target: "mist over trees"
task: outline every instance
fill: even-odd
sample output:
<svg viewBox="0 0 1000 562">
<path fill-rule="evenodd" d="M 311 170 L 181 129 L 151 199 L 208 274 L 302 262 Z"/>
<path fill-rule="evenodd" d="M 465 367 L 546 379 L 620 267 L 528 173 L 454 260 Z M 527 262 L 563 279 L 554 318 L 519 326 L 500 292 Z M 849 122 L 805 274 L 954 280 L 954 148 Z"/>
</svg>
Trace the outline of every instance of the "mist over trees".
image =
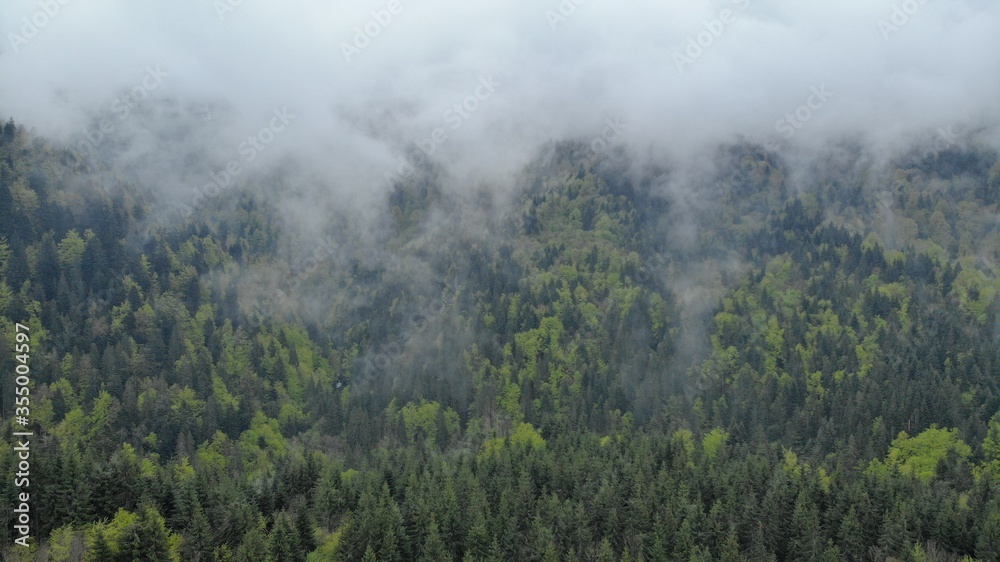
<svg viewBox="0 0 1000 562">
<path fill-rule="evenodd" d="M 68 560 L 923 560 L 1000 558 L 1000 382 L 997 377 L 1000 158 L 988 145 L 902 152 L 884 162 L 872 160 L 862 144 L 829 145 L 808 164 L 746 141 L 719 146 L 689 193 L 672 188 L 684 170 L 649 163 L 621 149 L 595 155 L 586 141 L 549 143 L 518 174 L 510 193 L 475 187 L 457 196 L 446 188 L 447 172 L 429 163 L 393 186 L 369 217 L 332 211 L 319 231 L 295 222 L 285 203 L 293 174 L 277 170 L 205 199 L 185 217 L 162 221 L 163 195 L 98 160 L 91 171 L 74 166 L 70 150 L 9 121 L 0 138 L 0 309 L 5 349 L 13 349 L 13 323 L 31 326 L 34 542 L 30 552 L 13 545 L 14 444 L 0 442 L 1 536 L 6 558 Z M 12 432 L 13 386 L 2 387 L 5 429 Z M 0 372 L 14 372 L 14 355 L 0 352 Z"/>
<path fill-rule="evenodd" d="M 763 0 L 469 2 L 462 0 L 328 2 L 2 0 L 0 15 L 0 319 L 0 556 L 11 561 L 727 561 L 1000 561 L 1000 110 L 1000 3 L 987 0 L 842 0 L 837 3 Z"/>
</svg>

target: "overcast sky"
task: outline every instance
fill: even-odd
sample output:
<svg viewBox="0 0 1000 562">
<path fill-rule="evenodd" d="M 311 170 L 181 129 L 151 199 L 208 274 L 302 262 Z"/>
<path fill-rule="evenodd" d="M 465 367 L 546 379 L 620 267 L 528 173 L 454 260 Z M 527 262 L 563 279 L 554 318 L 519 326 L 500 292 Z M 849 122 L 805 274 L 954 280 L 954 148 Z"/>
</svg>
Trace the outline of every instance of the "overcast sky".
<svg viewBox="0 0 1000 562">
<path fill-rule="evenodd" d="M 824 2 L 793 0 L 644 1 L 633 0 L 515 0 L 496 2 L 445 0 L 277 1 L 223 0 L 101 0 L 4 0 L 0 5 L 0 28 L 5 36 L 0 55 L 0 111 L 46 135 L 76 143 L 95 117 L 109 120 L 108 140 L 137 127 L 161 127 L 122 109 L 123 101 L 152 106 L 165 100 L 180 102 L 185 114 L 160 116 L 193 126 L 184 142 L 224 166 L 230 159 L 248 165 L 247 136 L 271 141 L 255 154 L 262 160 L 292 154 L 315 165 L 320 175 L 354 193 L 375 191 L 386 170 L 398 167 L 404 149 L 421 140 L 437 160 L 470 177 L 496 178 L 520 164 L 542 142 L 572 137 L 593 141 L 604 132 L 610 143 L 682 154 L 741 134 L 760 142 L 806 143 L 859 132 L 882 144 L 941 128 L 995 122 L 1000 90 L 1000 3 L 993 0 L 851 0 Z M 153 136 L 146 140 L 171 168 L 178 149 Z"/>
</svg>

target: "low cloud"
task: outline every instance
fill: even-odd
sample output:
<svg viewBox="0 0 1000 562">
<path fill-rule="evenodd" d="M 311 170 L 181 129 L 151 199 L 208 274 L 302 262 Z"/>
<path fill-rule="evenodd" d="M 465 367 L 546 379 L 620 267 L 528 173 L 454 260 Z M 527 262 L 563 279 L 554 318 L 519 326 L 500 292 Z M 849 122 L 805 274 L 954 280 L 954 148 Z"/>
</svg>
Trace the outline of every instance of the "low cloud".
<svg viewBox="0 0 1000 562">
<path fill-rule="evenodd" d="M 270 4 L 237 1 L 183 0 L 163 5 L 119 0 L 91 3 L 62 0 L 8 0 L 0 8 L 0 29 L 6 37 L 0 55 L 0 110 L 73 147 L 89 142 L 160 189 L 165 200 L 187 203 L 235 158 L 233 146 L 268 123 L 274 108 L 286 108 L 299 117 L 262 153 L 258 169 L 229 174 L 237 182 L 290 157 L 318 183 L 306 193 L 314 207 L 370 207 L 385 199 L 387 169 L 400 174 L 400 163 L 420 153 L 447 171 L 452 190 L 480 184 L 503 185 L 546 141 L 602 138 L 609 118 L 629 125 L 613 142 L 654 158 L 684 162 L 715 145 L 743 138 L 783 150 L 814 146 L 852 134 L 885 151 L 901 149 L 926 132 L 955 127 L 993 126 L 998 116 L 996 94 L 1000 89 L 1000 5 L 982 0 L 878 0 L 820 4 L 778 0 L 681 1 L 658 6 L 636 0 L 555 0 L 484 5 L 450 0 L 368 0 L 347 5 L 307 0 Z M 139 100 L 128 97 L 145 84 L 150 67 L 167 75 Z M 124 97 L 130 101 L 130 116 L 118 119 L 113 108 Z M 92 142 L 103 118 L 112 129 Z M 485 95 L 484 76 L 498 85 Z M 835 93 L 819 101 L 816 91 Z M 679 73 L 677 54 L 686 58 Z"/>
</svg>

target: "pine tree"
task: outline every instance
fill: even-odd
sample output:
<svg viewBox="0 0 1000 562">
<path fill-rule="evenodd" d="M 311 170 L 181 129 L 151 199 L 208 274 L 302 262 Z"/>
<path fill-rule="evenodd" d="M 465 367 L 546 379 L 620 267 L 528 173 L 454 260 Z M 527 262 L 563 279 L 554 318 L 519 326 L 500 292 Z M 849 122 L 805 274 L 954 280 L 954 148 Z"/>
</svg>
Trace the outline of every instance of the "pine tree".
<svg viewBox="0 0 1000 562">
<path fill-rule="evenodd" d="M 838 533 L 839 544 L 842 546 L 845 559 L 851 562 L 859 562 L 866 559 L 866 550 L 865 543 L 861 527 L 856 514 L 855 507 L 851 506 L 848 512 L 844 517 L 841 523 Z"/>
<path fill-rule="evenodd" d="M 825 546 L 825 542 L 822 538 L 817 508 L 811 502 L 804 489 L 798 496 L 792 516 L 791 541 L 791 555 L 794 560 L 817 560 L 822 556 Z"/>
<path fill-rule="evenodd" d="M 432 515 L 421 552 L 421 556 L 419 560 L 422 562 L 440 562 L 452 559 L 441 537 L 436 518 Z"/>
<path fill-rule="evenodd" d="M 541 557 L 542 562 L 560 562 L 560 558 L 558 553 L 558 549 L 554 541 L 549 541 L 544 550 Z"/>
<path fill-rule="evenodd" d="M 381 539 L 380 549 L 379 547 L 380 560 L 387 562 L 398 562 L 403 560 L 398 532 L 398 527 L 393 526 L 389 526 Z"/>
<path fill-rule="evenodd" d="M 485 518 L 481 510 L 476 509 L 474 513 L 472 522 L 466 539 L 465 548 L 466 552 L 478 558 L 484 558 L 488 556 L 491 543 L 491 538 L 487 528 Z"/>
<path fill-rule="evenodd" d="M 721 546 L 718 558 L 720 562 L 742 562 L 744 559 L 740 551 L 739 539 L 735 529 L 731 528 L 726 536 L 725 540 Z"/>
<path fill-rule="evenodd" d="M 61 274 L 57 250 L 53 238 L 52 232 L 48 232 L 42 239 L 37 265 L 34 277 L 40 284 L 44 291 L 45 298 L 50 299 L 56 298 L 58 285 Z"/>
<path fill-rule="evenodd" d="M 313 532 L 313 523 L 309 513 L 308 506 L 304 500 L 298 504 L 295 510 L 295 525 L 301 547 L 304 552 L 310 552 L 316 548 L 316 544 Z"/>
<path fill-rule="evenodd" d="M 696 546 L 693 550 L 691 556 L 688 558 L 689 562 L 711 562 L 712 558 L 709 551 L 706 547 L 700 546 Z"/>
<path fill-rule="evenodd" d="M 976 557 L 982 560 L 1000 560 L 1000 512 L 991 511 L 986 517 L 979 531 L 976 543 Z"/>
<path fill-rule="evenodd" d="M 258 516 L 258 522 L 246 531 L 234 558 L 238 562 L 260 562 L 264 554 L 268 552 L 268 542 L 263 519 Z"/>
<path fill-rule="evenodd" d="M 597 550 L 595 558 L 597 562 L 615 562 L 615 555 L 610 543 L 607 538 L 603 538 Z"/>
<path fill-rule="evenodd" d="M 119 560 L 140 560 L 152 562 L 170 562 L 171 555 L 168 541 L 169 537 L 163 517 L 152 507 L 144 507 L 140 511 L 137 521 L 125 530 L 121 542 Z"/>
<path fill-rule="evenodd" d="M 0 238 L 9 238 L 17 232 L 9 226 L 15 223 L 14 216 L 14 212 L 13 199 L 8 187 L 4 181 L 0 181 L 0 215 L 6 219 L 0 225 Z M 0 275 L 4 274 L 4 271 L 0 271 Z"/>
<path fill-rule="evenodd" d="M 829 544 L 823 553 L 820 562 L 843 562 L 845 558 L 840 548 L 832 544 Z"/>
<path fill-rule="evenodd" d="M 3 128 L 3 138 L 4 142 L 11 142 L 15 138 L 17 134 L 18 128 L 12 117 L 6 123 Z"/>
<path fill-rule="evenodd" d="M 675 546 L 673 554 L 674 559 L 679 560 L 686 560 L 691 556 L 696 545 L 690 521 L 690 519 L 685 518 L 679 530 L 675 539 Z"/>
<path fill-rule="evenodd" d="M 116 560 L 106 539 L 103 531 L 99 530 L 95 534 L 94 542 L 88 550 L 85 559 L 88 562 L 108 562 Z"/>
<path fill-rule="evenodd" d="M 190 523 L 188 526 L 189 558 L 193 560 L 210 560 L 213 547 L 213 533 L 212 528 L 199 502 L 198 501 L 195 505 Z"/>
<path fill-rule="evenodd" d="M 305 558 L 300 546 L 298 534 L 289 516 L 285 513 L 280 513 L 275 520 L 274 526 L 269 534 L 267 544 L 267 554 L 266 561 L 271 562 L 302 562 Z"/>
</svg>

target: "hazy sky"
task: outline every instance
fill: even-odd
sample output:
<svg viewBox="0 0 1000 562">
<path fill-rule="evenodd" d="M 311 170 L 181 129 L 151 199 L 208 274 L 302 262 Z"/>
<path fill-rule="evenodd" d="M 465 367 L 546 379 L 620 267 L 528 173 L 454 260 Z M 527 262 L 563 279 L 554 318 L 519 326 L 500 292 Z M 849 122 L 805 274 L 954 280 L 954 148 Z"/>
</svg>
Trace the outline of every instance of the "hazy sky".
<svg viewBox="0 0 1000 562">
<path fill-rule="evenodd" d="M 5 35 L 0 56 L 0 112 L 55 138 L 79 143 L 92 119 L 105 119 L 111 131 L 96 144 L 133 140 L 150 165 L 176 169 L 180 153 L 195 149 L 222 170 L 230 160 L 244 166 L 289 154 L 312 163 L 321 176 L 360 197 L 377 191 L 387 169 L 397 169 L 404 150 L 418 142 L 462 177 L 496 179 L 523 161 L 541 142 L 574 136 L 593 142 L 603 133 L 609 142 L 681 154 L 741 134 L 759 141 L 806 144 L 842 133 L 862 133 L 879 143 L 909 138 L 912 133 L 996 120 L 1000 87 L 1000 4 L 994 0 L 846 0 L 832 3 L 795 0 L 646 1 L 628 0 L 516 0 L 492 3 L 451 0 L 365 0 L 358 2 L 211 0 L 101 0 L 4 0 L 0 5 L 0 29 Z M 138 118 L 128 104 L 152 108 L 169 99 L 182 109 Z"/>
</svg>

